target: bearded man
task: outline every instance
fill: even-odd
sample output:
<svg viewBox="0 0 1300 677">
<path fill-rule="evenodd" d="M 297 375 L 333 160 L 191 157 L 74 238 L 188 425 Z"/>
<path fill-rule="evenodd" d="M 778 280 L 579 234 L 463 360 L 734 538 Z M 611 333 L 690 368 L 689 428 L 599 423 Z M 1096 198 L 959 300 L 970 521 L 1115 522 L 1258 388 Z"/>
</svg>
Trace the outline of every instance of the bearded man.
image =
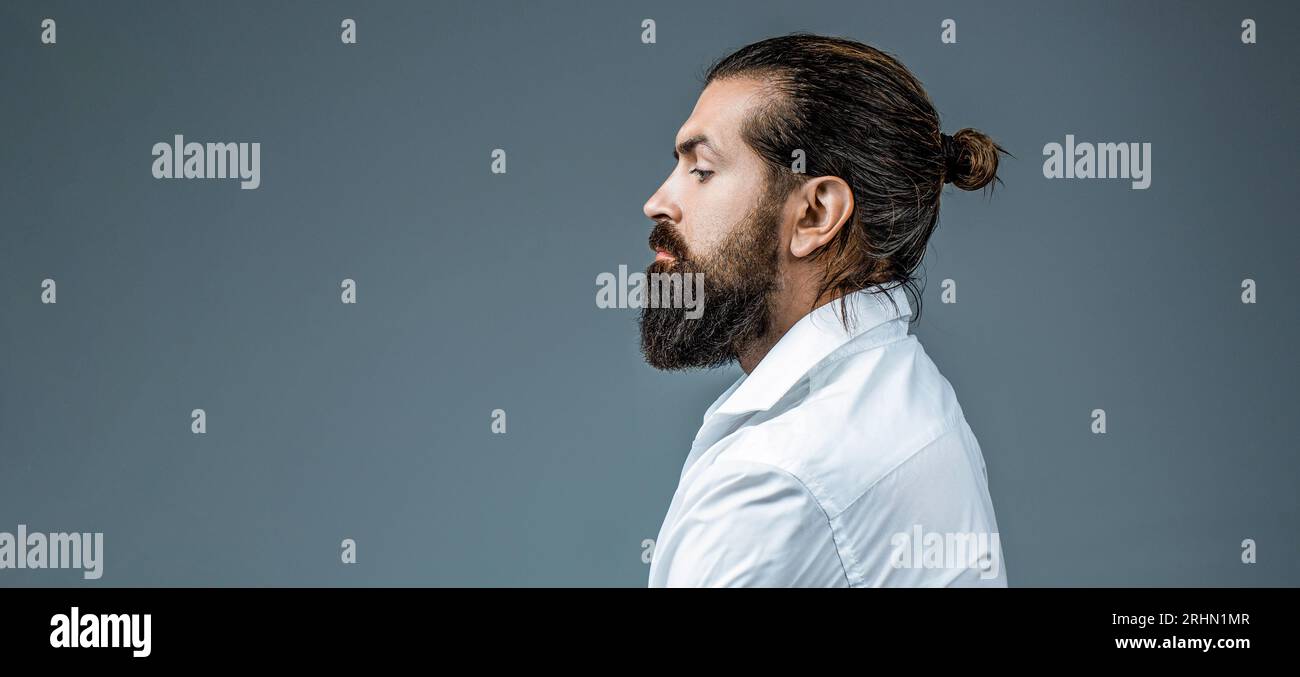
<svg viewBox="0 0 1300 677">
<path fill-rule="evenodd" d="M 664 303 L 641 307 L 641 349 L 650 366 L 671 371 L 739 364 L 744 374 L 706 410 L 655 544 L 649 575 L 649 586 L 867 587 L 872 586 L 1007 586 L 983 454 L 951 387 L 908 328 L 913 311 L 906 294 L 938 218 L 940 196 L 945 183 L 973 191 L 995 181 L 1000 147 L 975 129 L 943 134 L 934 106 L 917 80 L 892 56 L 851 40 L 796 33 L 748 45 L 713 65 L 694 109 L 675 138 L 675 169 L 643 207 L 654 224 L 648 241 L 656 256 L 646 273 L 703 275 L 703 314 Z"/>
</svg>

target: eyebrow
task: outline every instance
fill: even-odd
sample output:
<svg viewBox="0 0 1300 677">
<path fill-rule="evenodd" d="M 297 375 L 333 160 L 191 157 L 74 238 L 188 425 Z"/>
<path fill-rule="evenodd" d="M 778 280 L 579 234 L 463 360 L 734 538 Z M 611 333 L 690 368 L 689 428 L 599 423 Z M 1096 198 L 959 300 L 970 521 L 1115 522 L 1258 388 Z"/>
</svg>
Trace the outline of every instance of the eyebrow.
<svg viewBox="0 0 1300 677">
<path fill-rule="evenodd" d="M 678 160 L 680 155 L 693 154 L 697 146 L 704 146 L 714 153 L 720 156 L 722 155 L 704 134 L 698 134 L 682 141 L 677 145 L 673 153 L 674 160 Z"/>
</svg>

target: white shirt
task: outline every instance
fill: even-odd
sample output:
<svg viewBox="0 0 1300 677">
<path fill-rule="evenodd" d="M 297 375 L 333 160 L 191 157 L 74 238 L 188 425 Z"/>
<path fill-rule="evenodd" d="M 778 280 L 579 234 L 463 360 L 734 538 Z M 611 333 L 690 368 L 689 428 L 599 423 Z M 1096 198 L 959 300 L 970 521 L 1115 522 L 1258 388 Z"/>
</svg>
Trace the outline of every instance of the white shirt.
<svg viewBox="0 0 1300 677">
<path fill-rule="evenodd" d="M 839 300 L 822 306 L 797 322 L 748 375 L 743 375 L 707 409 L 653 549 L 649 578 L 650 587 L 693 586 L 865 587 L 870 586 L 1007 586 L 1001 547 L 982 452 L 950 385 L 908 329 L 911 309 L 900 285 L 876 293 L 878 286 L 847 295 L 853 326 L 847 332 L 841 324 Z"/>
</svg>

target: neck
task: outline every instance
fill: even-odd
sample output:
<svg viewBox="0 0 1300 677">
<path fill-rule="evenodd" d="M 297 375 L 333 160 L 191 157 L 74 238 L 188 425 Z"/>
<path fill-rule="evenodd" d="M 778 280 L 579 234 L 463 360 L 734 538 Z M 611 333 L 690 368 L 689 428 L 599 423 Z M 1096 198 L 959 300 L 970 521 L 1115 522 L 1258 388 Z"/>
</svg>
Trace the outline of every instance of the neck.
<svg viewBox="0 0 1300 677">
<path fill-rule="evenodd" d="M 743 371 L 747 374 L 751 373 L 794 324 L 804 317 L 823 305 L 839 298 L 834 292 L 828 292 L 820 297 L 815 297 L 815 292 L 805 286 L 804 291 L 787 295 L 773 304 L 771 320 L 766 333 L 738 351 L 738 361 Z"/>
</svg>

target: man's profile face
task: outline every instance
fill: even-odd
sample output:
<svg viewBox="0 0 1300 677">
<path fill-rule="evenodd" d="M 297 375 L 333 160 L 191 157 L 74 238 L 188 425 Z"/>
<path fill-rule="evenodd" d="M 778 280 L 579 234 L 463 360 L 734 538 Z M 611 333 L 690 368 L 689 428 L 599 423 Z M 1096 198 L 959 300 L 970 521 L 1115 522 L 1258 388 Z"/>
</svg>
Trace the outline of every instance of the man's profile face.
<svg viewBox="0 0 1300 677">
<path fill-rule="evenodd" d="M 678 162 L 666 180 L 644 205 L 643 211 L 652 221 L 669 220 L 690 252 L 696 255 L 705 255 L 712 251 L 755 205 L 765 185 L 765 168 L 762 160 L 741 138 L 742 125 L 763 100 L 759 82 L 747 77 L 712 82 L 701 94 L 690 116 L 677 133 L 673 151 Z"/>
<path fill-rule="evenodd" d="M 738 351 L 767 332 L 771 294 L 781 286 L 778 274 L 784 197 L 769 190 L 765 162 L 741 139 L 742 126 L 764 100 L 759 81 L 737 78 L 712 82 L 702 93 L 689 119 L 682 125 L 674 142 L 677 163 L 670 175 L 644 206 L 644 213 L 656 223 L 649 240 L 656 257 L 646 272 L 703 274 L 704 312 L 698 319 L 689 319 L 684 308 L 644 306 L 641 318 L 642 351 L 650 365 L 664 370 L 720 366 L 736 358 Z"/>
</svg>

